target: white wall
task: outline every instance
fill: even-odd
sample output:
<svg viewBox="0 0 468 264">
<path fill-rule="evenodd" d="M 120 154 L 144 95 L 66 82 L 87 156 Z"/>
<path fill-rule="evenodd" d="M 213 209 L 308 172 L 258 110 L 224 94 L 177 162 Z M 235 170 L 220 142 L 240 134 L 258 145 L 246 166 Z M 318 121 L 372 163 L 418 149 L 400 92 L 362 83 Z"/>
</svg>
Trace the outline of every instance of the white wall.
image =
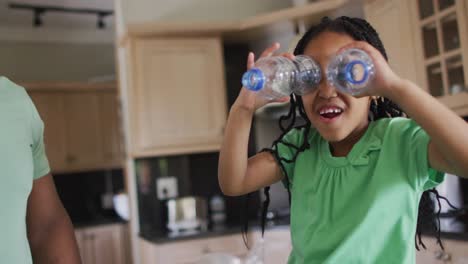
<svg viewBox="0 0 468 264">
<path fill-rule="evenodd" d="M 115 0 L 115 6 L 121 5 L 124 24 L 163 20 L 166 21 L 205 21 L 236 20 L 252 16 L 256 14 L 279 9 L 291 6 L 290 0 L 130 0 Z"/>
<path fill-rule="evenodd" d="M 40 81 L 86 81 L 90 78 L 101 75 L 111 75 L 115 74 L 115 53 L 113 44 L 97 44 L 89 43 L 83 44 L 61 43 L 51 43 L 24 41 L 0 41 L 0 74 L 9 78 L 15 81 L 29 82 Z"/>
</svg>

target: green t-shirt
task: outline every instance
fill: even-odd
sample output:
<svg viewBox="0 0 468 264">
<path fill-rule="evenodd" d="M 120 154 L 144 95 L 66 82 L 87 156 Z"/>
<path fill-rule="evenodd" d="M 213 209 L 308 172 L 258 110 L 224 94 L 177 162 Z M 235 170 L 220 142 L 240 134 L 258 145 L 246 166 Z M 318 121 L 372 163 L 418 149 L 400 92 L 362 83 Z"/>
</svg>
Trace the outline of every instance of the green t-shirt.
<svg viewBox="0 0 468 264">
<path fill-rule="evenodd" d="M 371 123 L 363 136 L 354 146 L 347 157 L 332 157 L 328 144 L 315 129 L 311 129 L 308 138 L 310 147 L 300 154 L 293 164 L 281 160 L 290 181 L 291 201 L 291 235 L 293 248 L 288 263 L 328 263 L 332 264 L 341 263 L 371 264 L 378 263 L 415 263 L 415 235 L 419 202 L 423 191 L 433 187 L 443 181 L 445 175 L 429 168 L 427 148 L 430 139 L 426 132 L 412 120 L 404 118 L 386 118 Z M 298 147 L 303 143 L 305 127 L 289 131 L 282 139 Z M 286 144 L 278 143 L 276 147 L 281 158 L 291 159 L 297 150 Z"/>
<path fill-rule="evenodd" d="M 43 124 L 31 100 L 23 88 L 16 85 L 4 77 L 0 77 L 0 166 L 1 170 L 0 179 L 0 207 L 2 211 L 0 218 L 0 263 L 32 263 L 30 250 L 27 238 L 26 219 L 26 212 L 28 197 L 32 188 L 33 180 L 45 175 L 49 172 L 49 165 L 44 151 L 43 134 Z"/>
</svg>

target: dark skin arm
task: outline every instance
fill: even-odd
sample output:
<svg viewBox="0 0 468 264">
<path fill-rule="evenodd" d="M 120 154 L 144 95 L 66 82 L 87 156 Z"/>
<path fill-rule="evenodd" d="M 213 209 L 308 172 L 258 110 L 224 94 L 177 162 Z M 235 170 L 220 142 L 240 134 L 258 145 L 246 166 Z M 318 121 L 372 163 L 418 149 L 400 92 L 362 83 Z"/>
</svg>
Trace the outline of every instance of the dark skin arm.
<svg viewBox="0 0 468 264">
<path fill-rule="evenodd" d="M 27 214 L 27 221 L 28 238 L 34 263 L 54 264 L 56 263 L 77 264 L 81 262 L 77 244 L 71 222 L 57 194 L 51 174 L 49 174 L 34 181 L 31 193 L 28 199 Z"/>
</svg>

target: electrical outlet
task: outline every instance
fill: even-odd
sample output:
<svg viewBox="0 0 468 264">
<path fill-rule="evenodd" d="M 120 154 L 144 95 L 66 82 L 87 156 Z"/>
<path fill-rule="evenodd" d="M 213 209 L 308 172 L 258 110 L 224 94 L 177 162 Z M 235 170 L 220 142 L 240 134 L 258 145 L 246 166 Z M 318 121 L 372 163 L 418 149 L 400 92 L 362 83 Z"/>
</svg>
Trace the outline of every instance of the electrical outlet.
<svg viewBox="0 0 468 264">
<path fill-rule="evenodd" d="M 112 209 L 114 205 L 113 202 L 113 194 L 111 193 L 105 193 L 101 195 L 101 204 L 104 209 Z"/>
<path fill-rule="evenodd" d="M 177 197 L 178 195 L 178 191 L 177 178 L 175 177 L 162 177 L 156 179 L 157 192 L 157 196 L 159 200 L 163 200 Z"/>
</svg>

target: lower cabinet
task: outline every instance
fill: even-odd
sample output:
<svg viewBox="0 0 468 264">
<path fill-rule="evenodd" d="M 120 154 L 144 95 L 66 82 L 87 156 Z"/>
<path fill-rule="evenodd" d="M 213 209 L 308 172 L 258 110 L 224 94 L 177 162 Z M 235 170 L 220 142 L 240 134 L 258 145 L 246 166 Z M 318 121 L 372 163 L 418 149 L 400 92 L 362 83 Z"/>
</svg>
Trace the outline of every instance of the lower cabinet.
<svg viewBox="0 0 468 264">
<path fill-rule="evenodd" d="M 416 253 L 416 263 L 419 264 L 464 264 L 468 263 L 468 241 L 460 241 L 456 240 L 442 239 L 445 250 L 446 251 L 442 251 L 440 247 L 437 243 L 435 238 L 431 237 L 423 237 L 423 241 L 427 248 L 426 250 L 422 249 Z"/>
<path fill-rule="evenodd" d="M 206 255 L 216 253 L 222 253 L 236 256 L 243 259 L 247 257 L 251 252 L 247 249 L 241 234 L 227 235 L 209 238 L 205 238 L 186 240 L 178 242 L 157 243 L 153 243 L 143 239 L 139 240 L 140 259 L 142 264 L 181 264 L 200 263 L 199 260 Z M 266 230 L 263 247 L 258 248 L 257 254 L 263 259 L 263 263 L 274 264 L 286 264 L 291 248 L 289 229 Z M 261 233 L 257 231 L 249 233 L 247 237 L 251 249 L 258 245 L 261 237 Z"/>
<path fill-rule="evenodd" d="M 292 249 L 292 246 L 290 234 L 290 228 L 283 228 L 285 229 L 280 229 L 266 230 L 264 237 L 264 250 L 263 263 L 267 264 L 286 264 Z"/>
<path fill-rule="evenodd" d="M 83 264 L 126 264 L 130 263 L 130 245 L 127 230 L 127 225 L 123 224 L 112 224 L 108 225 L 93 227 L 79 228 L 74 230 Z"/>
</svg>

